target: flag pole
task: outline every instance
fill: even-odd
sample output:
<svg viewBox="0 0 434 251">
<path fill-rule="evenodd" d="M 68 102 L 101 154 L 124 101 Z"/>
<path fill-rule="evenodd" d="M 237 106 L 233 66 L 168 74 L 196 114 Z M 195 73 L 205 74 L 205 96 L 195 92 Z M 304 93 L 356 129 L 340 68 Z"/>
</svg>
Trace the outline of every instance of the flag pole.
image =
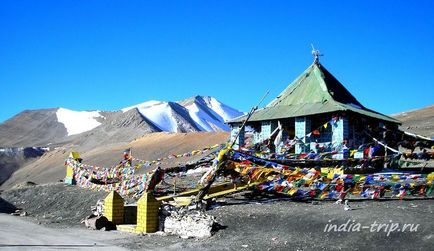
<svg viewBox="0 0 434 251">
<path fill-rule="evenodd" d="M 267 91 L 263 97 L 261 99 L 257 105 L 253 107 L 252 108 L 243 122 L 241 127 L 239 128 L 238 132 L 235 137 L 232 141 L 230 145 L 229 144 L 229 149 L 231 149 L 234 145 L 236 141 L 240 135 L 241 132 L 250 118 L 253 114 L 258 108 L 263 101 L 268 95 L 269 94 L 269 90 L 267 90 Z M 240 146 L 239 147 L 240 149 Z"/>
</svg>

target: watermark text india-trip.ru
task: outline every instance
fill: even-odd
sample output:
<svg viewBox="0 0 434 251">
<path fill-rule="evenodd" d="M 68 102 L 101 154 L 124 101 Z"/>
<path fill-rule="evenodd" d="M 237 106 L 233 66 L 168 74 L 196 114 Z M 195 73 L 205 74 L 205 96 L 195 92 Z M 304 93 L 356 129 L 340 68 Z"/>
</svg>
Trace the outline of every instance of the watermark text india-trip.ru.
<svg viewBox="0 0 434 251">
<path fill-rule="evenodd" d="M 350 219 L 346 222 L 341 224 L 336 223 L 332 223 L 332 219 L 328 221 L 324 228 L 324 232 L 355 232 L 368 231 L 372 233 L 378 233 L 382 232 L 387 233 L 386 236 L 388 236 L 394 232 L 417 232 L 420 224 L 401 223 L 389 221 L 388 223 L 379 223 L 376 221 L 370 224 L 363 224 Z"/>
</svg>

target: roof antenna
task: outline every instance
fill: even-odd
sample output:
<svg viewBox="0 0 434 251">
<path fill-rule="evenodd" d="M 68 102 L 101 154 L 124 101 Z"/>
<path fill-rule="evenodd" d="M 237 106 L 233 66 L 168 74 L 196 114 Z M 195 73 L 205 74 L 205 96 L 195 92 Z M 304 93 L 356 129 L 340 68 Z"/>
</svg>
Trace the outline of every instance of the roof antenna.
<svg viewBox="0 0 434 251">
<path fill-rule="evenodd" d="M 319 56 L 323 56 L 323 54 L 321 54 L 319 50 L 315 49 L 313 44 L 311 44 L 312 50 L 311 52 L 314 57 L 314 63 L 319 63 Z"/>
</svg>

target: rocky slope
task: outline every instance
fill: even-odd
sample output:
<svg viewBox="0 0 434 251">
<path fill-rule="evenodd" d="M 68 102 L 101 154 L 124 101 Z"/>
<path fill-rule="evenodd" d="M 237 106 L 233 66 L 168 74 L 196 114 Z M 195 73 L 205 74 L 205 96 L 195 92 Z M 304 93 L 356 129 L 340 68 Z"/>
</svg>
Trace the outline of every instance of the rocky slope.
<svg viewBox="0 0 434 251">
<path fill-rule="evenodd" d="M 28 148 L 0 148 L 0 186 L 17 170 L 22 166 L 29 163 L 33 161 L 44 154 L 48 150 L 43 148 L 30 147 Z"/>
<path fill-rule="evenodd" d="M 40 110 L 27 110 L 20 113 L 11 118 L 0 125 L 0 146 L 9 147 L 45 146 L 62 138 L 67 135 L 67 131 L 64 125 L 58 122 L 56 114 L 57 109 L 42 109 Z"/>
<path fill-rule="evenodd" d="M 401 130 L 410 132 L 429 137 L 434 137 L 434 105 L 432 105 L 427 107 L 415 110 L 400 113 L 391 115 L 402 122 Z"/>
</svg>

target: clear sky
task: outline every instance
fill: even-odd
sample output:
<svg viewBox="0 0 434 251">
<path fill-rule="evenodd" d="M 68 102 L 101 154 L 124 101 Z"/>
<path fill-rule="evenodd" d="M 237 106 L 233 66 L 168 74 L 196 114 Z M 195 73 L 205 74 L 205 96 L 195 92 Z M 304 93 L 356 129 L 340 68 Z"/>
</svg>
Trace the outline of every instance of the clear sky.
<svg viewBox="0 0 434 251">
<path fill-rule="evenodd" d="M 75 110 L 115 110 L 149 100 L 176 101 L 196 95 L 211 95 L 227 104 L 246 112 L 256 103 L 267 90 L 271 90 L 265 104 L 272 99 L 313 62 L 310 45 L 314 44 L 324 55 L 321 59 L 322 64 L 365 106 L 386 114 L 391 114 L 434 104 L 434 1 L 222 1 L 99 1 L 93 0 L 31 1 L 1 0 L 0 8 L 0 122 L 26 109 L 63 107 Z"/>
</svg>

